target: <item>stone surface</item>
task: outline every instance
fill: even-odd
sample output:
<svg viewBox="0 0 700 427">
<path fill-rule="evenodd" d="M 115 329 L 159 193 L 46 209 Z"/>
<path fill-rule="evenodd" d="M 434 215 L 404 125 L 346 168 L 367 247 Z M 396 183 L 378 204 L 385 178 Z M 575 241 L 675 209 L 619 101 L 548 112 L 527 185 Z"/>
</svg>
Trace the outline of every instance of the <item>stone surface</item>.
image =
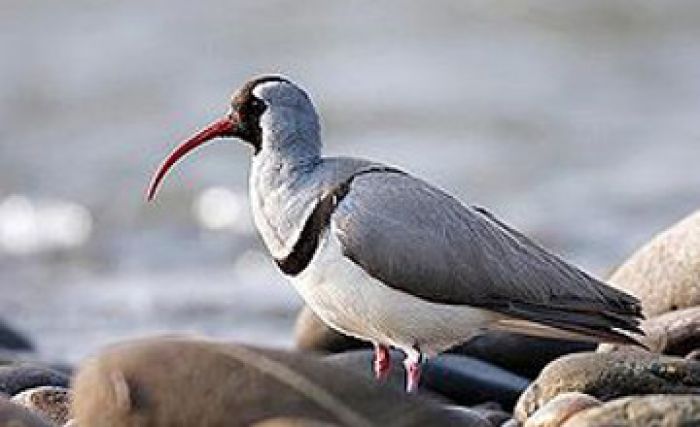
<svg viewBox="0 0 700 427">
<path fill-rule="evenodd" d="M 7 394 L 11 396 L 16 394 L 26 389 L 47 385 L 63 387 L 68 387 L 69 383 L 69 377 L 64 374 L 46 367 L 34 364 L 26 363 L 17 363 L 8 365 L 0 366 L 0 392 Z"/>
<path fill-rule="evenodd" d="M 534 378 L 547 363 L 563 355 L 575 352 L 595 350 L 595 344 L 573 341 L 560 340 L 527 336 L 503 332 L 492 331 L 476 337 L 463 344 L 452 349 L 447 353 L 465 355 L 477 358 L 499 366 L 525 377 Z M 323 323 L 308 307 L 304 307 L 298 314 L 295 329 L 295 338 L 296 346 L 299 350 L 326 353 L 337 353 L 353 349 L 370 348 L 369 344 L 344 335 L 332 329 Z"/>
<path fill-rule="evenodd" d="M 445 409 L 454 415 L 458 423 L 457 426 L 482 427 L 491 427 L 499 424 L 494 424 L 480 413 L 470 408 L 459 406 L 446 406 Z"/>
<path fill-rule="evenodd" d="M 8 399 L 0 397 L 0 427 L 55 427 L 55 425 L 28 410 L 22 406 L 8 400 Z"/>
<path fill-rule="evenodd" d="M 324 352 L 336 353 L 352 349 L 365 348 L 371 347 L 370 344 L 345 335 L 332 329 L 323 322 L 308 306 L 304 306 L 297 315 L 294 331 L 295 344 L 298 349 L 303 351 Z"/>
<path fill-rule="evenodd" d="M 596 348 L 595 344 L 577 341 L 561 340 L 529 336 L 505 332 L 492 331 L 480 335 L 465 343 L 451 350 L 450 353 L 460 354 L 475 357 L 506 369 L 528 378 L 536 377 L 546 364 L 564 355 L 576 352 L 589 351 Z"/>
<path fill-rule="evenodd" d="M 667 313 L 641 321 L 641 327 L 646 335 L 637 339 L 652 352 L 680 356 L 684 356 L 700 347 L 700 307 L 693 307 Z M 639 347 L 622 344 L 601 344 L 597 350 L 601 352 L 620 351 L 636 351 Z"/>
<path fill-rule="evenodd" d="M 64 424 L 70 419 L 70 413 L 71 393 L 69 389 L 61 387 L 47 386 L 39 387 L 25 390 L 13 396 L 11 400 L 48 419 L 57 424 Z"/>
<path fill-rule="evenodd" d="M 435 393 L 463 406 L 469 406 L 485 402 L 497 402 L 505 408 L 512 408 L 518 397 L 529 384 L 528 380 L 498 367 L 476 359 L 458 355 L 444 354 L 428 360 L 423 366 L 419 392 L 424 391 Z M 356 350 L 327 356 L 324 360 L 370 378 L 374 375 L 372 370 L 373 350 Z M 386 384 L 399 391 L 405 389 L 405 371 L 401 362 L 404 357 L 400 351 L 392 351 L 392 368 Z"/>
<path fill-rule="evenodd" d="M 17 351 L 33 351 L 34 347 L 31 341 L 21 333 L 17 331 L 0 318 L 0 349 L 3 349 Z"/>
<path fill-rule="evenodd" d="M 639 427 L 649 427 L 696 426 L 700 425 L 700 395 L 649 395 L 625 397 L 608 402 L 598 407 L 585 410 L 577 413 L 566 422 L 562 427 L 589 427 L 612 426 Z"/>
<path fill-rule="evenodd" d="M 307 418 L 280 417 L 276 417 L 253 424 L 251 427 L 341 427 L 340 425 Z"/>
<path fill-rule="evenodd" d="M 644 314 L 649 318 L 663 313 L 700 304 L 700 211 L 692 214 L 667 230 L 659 234 L 637 251 L 612 274 L 608 282 L 615 287 L 625 290 L 640 298 Z"/>
<path fill-rule="evenodd" d="M 476 412 L 483 418 L 488 421 L 495 426 L 499 426 L 511 418 L 511 414 L 504 411 L 500 404 L 496 402 L 487 402 L 482 404 L 471 406 L 469 409 Z"/>
<path fill-rule="evenodd" d="M 437 405 L 419 397 L 395 391 L 309 355 L 260 349 L 202 339 L 179 337 L 161 337 L 127 342 L 113 347 L 81 365 L 73 383 L 73 413 L 79 426 L 109 425 L 114 427 L 138 425 L 161 426 L 245 426 L 275 417 L 303 418 L 350 426 L 379 425 L 390 427 L 394 425 L 419 426 L 431 423 L 435 425 L 454 425 L 455 417 Z"/>
<path fill-rule="evenodd" d="M 559 427 L 574 414 L 585 409 L 601 405 L 599 400 L 589 395 L 577 392 L 566 392 L 558 395 L 541 407 L 524 422 L 523 427 Z"/>
<path fill-rule="evenodd" d="M 665 393 L 675 394 L 696 393 L 700 392 L 700 362 L 686 360 L 681 358 L 637 352 L 598 353 L 592 352 L 574 354 L 563 357 L 549 364 L 521 396 L 514 411 L 515 418 L 522 422 L 550 400 L 561 393 L 575 391 L 591 395 L 601 400 L 607 400 L 622 396 Z"/>
</svg>

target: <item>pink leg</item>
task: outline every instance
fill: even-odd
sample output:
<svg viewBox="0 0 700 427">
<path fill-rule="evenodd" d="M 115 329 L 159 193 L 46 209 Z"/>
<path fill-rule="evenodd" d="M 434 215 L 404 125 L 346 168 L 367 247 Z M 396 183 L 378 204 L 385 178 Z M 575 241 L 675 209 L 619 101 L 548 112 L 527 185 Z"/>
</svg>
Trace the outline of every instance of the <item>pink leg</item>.
<svg viewBox="0 0 700 427">
<path fill-rule="evenodd" d="M 391 364 L 391 358 L 389 350 L 387 346 L 379 344 L 375 344 L 375 349 L 374 368 L 375 376 L 378 380 L 383 381 L 387 378 L 390 372 Z"/>
<path fill-rule="evenodd" d="M 414 352 L 408 353 L 406 359 L 404 360 L 404 364 L 406 372 L 406 392 L 411 393 L 416 392 L 419 385 L 421 373 L 421 367 L 422 357 L 421 352 Z"/>
</svg>

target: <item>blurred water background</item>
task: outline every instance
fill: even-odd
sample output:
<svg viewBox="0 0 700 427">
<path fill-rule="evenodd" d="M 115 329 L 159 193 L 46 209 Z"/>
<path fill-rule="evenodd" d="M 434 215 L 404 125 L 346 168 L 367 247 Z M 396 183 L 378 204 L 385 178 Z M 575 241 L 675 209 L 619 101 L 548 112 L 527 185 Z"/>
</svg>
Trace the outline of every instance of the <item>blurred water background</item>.
<svg viewBox="0 0 700 427">
<path fill-rule="evenodd" d="M 145 204 L 143 194 L 153 169 L 177 142 L 226 110 L 230 92 L 255 73 L 282 72 L 307 87 L 321 111 L 328 153 L 370 157 L 400 166 L 434 182 L 466 202 L 487 206 L 505 220 L 586 269 L 602 276 L 656 231 L 700 206 L 700 3 L 689 1 L 387 1 L 383 2 L 277 1 L 150 1 L 146 2 L 2 0 L 0 8 L 0 315 L 31 336 L 43 354 L 71 362 L 118 338 L 155 332 L 193 332 L 268 345 L 290 345 L 294 313 L 302 303 L 266 256 L 249 218 L 246 191 L 249 150 L 235 141 L 212 144 L 188 158 L 166 182 L 156 204 Z"/>
</svg>

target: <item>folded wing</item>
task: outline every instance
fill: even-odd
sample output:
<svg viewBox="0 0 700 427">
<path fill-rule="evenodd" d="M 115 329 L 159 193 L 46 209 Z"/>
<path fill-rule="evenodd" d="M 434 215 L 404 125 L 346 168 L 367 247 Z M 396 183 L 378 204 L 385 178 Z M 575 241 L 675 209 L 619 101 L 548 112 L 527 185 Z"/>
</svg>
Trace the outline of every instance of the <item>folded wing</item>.
<svg viewBox="0 0 700 427">
<path fill-rule="evenodd" d="M 639 332 L 640 305 L 636 298 L 610 287 L 544 249 L 520 233 L 500 221 L 484 209 L 467 207 L 445 193 L 416 178 L 392 169 L 376 169 L 358 173 L 337 188 L 337 207 L 331 218 L 333 231 L 342 243 L 344 254 L 374 277 L 394 288 L 432 302 L 486 308 L 509 316 L 608 341 L 632 341 L 618 330 Z"/>
</svg>

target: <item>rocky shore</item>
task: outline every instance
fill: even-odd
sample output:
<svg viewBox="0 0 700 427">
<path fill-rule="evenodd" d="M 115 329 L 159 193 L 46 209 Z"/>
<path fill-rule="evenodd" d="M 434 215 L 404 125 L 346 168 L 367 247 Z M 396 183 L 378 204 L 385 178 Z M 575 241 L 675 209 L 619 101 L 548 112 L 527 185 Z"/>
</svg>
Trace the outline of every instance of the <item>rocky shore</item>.
<svg viewBox="0 0 700 427">
<path fill-rule="evenodd" d="M 108 347 L 72 368 L 34 357 L 31 341 L 15 331 L 9 324 L 0 321 L 0 427 L 95 426 L 470 426 L 576 427 L 585 426 L 700 426 L 700 307 L 696 305 L 700 294 L 700 213 L 696 213 L 653 239 L 614 272 L 609 282 L 641 297 L 647 317 L 642 326 L 646 335 L 639 340 L 646 347 L 577 343 L 491 332 L 426 362 L 423 382 L 417 394 L 405 394 L 400 363 L 383 383 L 376 383 L 370 370 L 372 351 L 366 345 L 328 329 L 306 308 L 299 313 L 295 335 L 297 349 L 285 351 L 189 336 L 158 336 L 127 341 Z"/>
</svg>

